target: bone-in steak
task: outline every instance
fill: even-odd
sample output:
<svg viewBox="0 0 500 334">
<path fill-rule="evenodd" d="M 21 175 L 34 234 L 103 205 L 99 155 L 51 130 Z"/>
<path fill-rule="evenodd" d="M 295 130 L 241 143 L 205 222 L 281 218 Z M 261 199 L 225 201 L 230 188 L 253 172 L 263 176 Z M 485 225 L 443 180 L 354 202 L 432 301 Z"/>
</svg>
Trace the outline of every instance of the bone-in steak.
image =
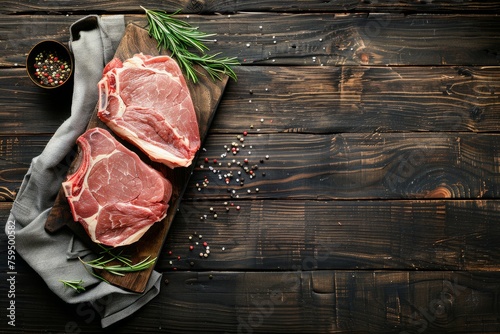
<svg viewBox="0 0 500 334">
<path fill-rule="evenodd" d="M 138 240 L 152 225 L 165 217 L 172 191 L 171 183 L 167 180 L 157 171 L 145 163 L 134 153 L 117 141 L 107 130 L 96 128 L 87 131 L 77 139 L 77 143 L 81 150 L 81 161 L 77 171 L 67 177 L 62 185 L 71 208 L 74 220 L 81 223 L 93 241 L 111 246 L 121 246 L 130 244 Z"/>
<path fill-rule="evenodd" d="M 167 56 L 151 56 L 139 54 L 123 62 L 116 58 L 107 64 L 103 72 L 103 77 L 98 84 L 99 92 L 98 117 L 119 136 L 129 141 L 146 153 L 150 159 L 164 164 L 172 168 L 190 165 L 200 145 L 199 127 L 190 93 L 183 75 L 177 63 L 171 58 Z"/>
</svg>

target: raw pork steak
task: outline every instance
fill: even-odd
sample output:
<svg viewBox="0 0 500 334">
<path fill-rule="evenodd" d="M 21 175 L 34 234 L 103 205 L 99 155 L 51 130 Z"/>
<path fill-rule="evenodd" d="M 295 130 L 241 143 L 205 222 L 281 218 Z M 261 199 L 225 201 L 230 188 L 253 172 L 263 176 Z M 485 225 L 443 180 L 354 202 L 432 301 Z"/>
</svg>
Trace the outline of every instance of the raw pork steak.
<svg viewBox="0 0 500 334">
<path fill-rule="evenodd" d="M 121 246 L 130 244 L 138 240 L 155 222 L 159 221 L 165 217 L 172 191 L 172 185 L 160 173 L 145 163 L 134 153 L 113 138 L 107 130 L 95 128 L 87 131 L 78 138 L 77 143 L 81 150 L 82 159 L 77 171 L 69 176 L 63 184 L 63 188 L 71 209 L 74 220 L 80 222 L 94 242 L 112 246 Z"/>
<path fill-rule="evenodd" d="M 131 142 L 147 154 L 152 160 L 163 163 L 172 168 L 190 165 L 200 145 L 199 127 L 190 93 L 183 75 L 177 63 L 171 58 L 167 56 L 150 56 L 138 54 L 122 63 L 117 57 L 108 63 L 103 72 L 103 77 L 98 84 L 99 92 L 98 117 L 119 136 Z"/>
</svg>

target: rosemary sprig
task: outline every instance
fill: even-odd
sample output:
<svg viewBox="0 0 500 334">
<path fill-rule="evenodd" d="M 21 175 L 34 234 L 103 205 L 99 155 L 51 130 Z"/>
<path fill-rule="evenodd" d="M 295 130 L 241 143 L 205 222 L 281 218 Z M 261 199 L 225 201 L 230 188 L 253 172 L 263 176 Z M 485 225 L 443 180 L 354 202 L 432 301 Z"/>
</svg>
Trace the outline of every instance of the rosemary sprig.
<svg viewBox="0 0 500 334">
<path fill-rule="evenodd" d="M 216 34 L 209 34 L 199 31 L 197 27 L 194 27 L 187 23 L 174 17 L 179 11 L 169 14 L 162 11 L 151 10 L 141 7 L 146 13 L 148 24 L 148 32 L 151 37 L 155 38 L 159 51 L 163 48 L 170 50 L 173 58 L 177 60 L 180 67 L 186 74 L 188 79 L 196 83 L 200 72 L 193 67 L 196 64 L 200 65 L 209 75 L 214 80 L 216 79 L 221 80 L 221 75 L 225 74 L 236 81 L 237 77 L 232 67 L 240 64 L 235 57 L 217 57 L 221 54 L 209 55 L 205 53 L 210 49 L 203 43 L 212 40 L 207 38 L 214 36 Z M 190 51 L 191 48 L 197 50 L 199 54 Z"/>
<path fill-rule="evenodd" d="M 83 291 L 85 291 L 85 287 L 83 285 L 83 280 L 75 281 L 77 280 L 58 280 L 61 282 L 67 287 L 74 289 L 77 293 L 79 293 Z"/>
<path fill-rule="evenodd" d="M 121 255 L 123 251 L 119 251 L 121 252 L 117 254 L 112 253 L 112 249 L 114 248 L 108 248 L 100 244 L 98 244 L 100 248 L 101 248 L 104 250 L 99 253 L 102 254 L 106 254 L 111 257 L 111 260 L 117 260 L 121 262 L 126 265 L 130 265 L 131 264 L 131 260 L 130 259 L 126 257 Z"/>
<path fill-rule="evenodd" d="M 122 276 L 126 273 L 141 271 L 146 269 L 150 267 L 156 261 L 156 257 L 151 259 L 150 260 L 150 256 L 135 264 L 133 264 L 127 260 L 127 262 L 121 260 L 117 257 L 112 257 L 106 260 L 104 256 L 98 258 L 90 261 L 83 261 L 80 257 L 79 259 L 83 264 L 92 268 L 100 270 L 104 270 L 112 274 Z M 107 264 L 113 261 L 113 260 L 117 260 L 123 263 L 122 264 L 110 265 Z"/>
<path fill-rule="evenodd" d="M 104 250 L 99 254 L 105 254 L 91 261 L 84 261 L 79 257 L 80 262 L 84 265 L 88 272 L 95 277 L 107 283 L 110 283 L 105 278 L 93 272 L 90 268 L 101 270 L 104 270 L 114 275 L 123 276 L 127 273 L 141 271 L 147 269 L 155 263 L 157 257 L 150 259 L 150 256 L 135 264 L 126 256 L 121 256 L 122 252 L 115 254 L 111 251 L 112 249 L 99 245 Z M 77 280 L 58 280 L 66 286 L 75 290 L 79 293 L 86 290 L 83 284 L 83 280 L 75 281 Z M 117 261 L 121 264 L 108 264 L 113 261 Z"/>
<path fill-rule="evenodd" d="M 122 252 L 116 254 L 111 251 L 112 249 L 99 245 L 103 250 L 100 254 L 104 254 L 98 258 L 89 261 L 85 261 L 79 258 L 80 262 L 85 265 L 86 269 L 88 267 L 100 270 L 104 270 L 114 275 L 123 276 L 127 273 L 141 271 L 146 269 L 153 265 L 156 261 L 156 257 L 151 259 L 150 255 L 144 259 L 136 264 L 132 264 L 132 262 L 129 258 L 122 255 Z M 90 270 L 89 271 L 92 275 L 108 283 L 109 283 L 106 279 Z M 113 261 L 117 261 L 121 264 L 108 264 Z"/>
</svg>

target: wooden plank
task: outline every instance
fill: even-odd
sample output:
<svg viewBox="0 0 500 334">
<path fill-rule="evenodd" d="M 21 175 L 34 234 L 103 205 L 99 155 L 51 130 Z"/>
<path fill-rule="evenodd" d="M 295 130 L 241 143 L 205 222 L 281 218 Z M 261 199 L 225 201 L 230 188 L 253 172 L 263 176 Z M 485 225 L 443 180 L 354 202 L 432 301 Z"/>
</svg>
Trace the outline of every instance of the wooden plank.
<svg viewBox="0 0 500 334">
<path fill-rule="evenodd" d="M 15 197 L 23 179 L 31 163 L 32 158 L 40 154 L 50 137 L 41 135 L 35 136 L 13 135 L 15 136 L 0 136 L 0 202 L 5 201 L 12 201 Z"/>
<path fill-rule="evenodd" d="M 69 42 L 69 28 L 71 24 L 84 16 L 46 15 L 32 15 L 12 16 L 0 15 L 0 31 L 2 31 L 2 49 L 4 52 L 0 58 L 0 66 L 5 66 L 14 67 L 25 66 L 26 58 L 27 54 L 34 45 L 43 40 L 52 39 L 65 43 Z"/>
<path fill-rule="evenodd" d="M 259 201 L 241 200 L 236 203 L 242 207 L 238 212 L 233 206 L 227 213 L 223 201 L 182 202 L 166 240 L 157 266 L 157 270 L 193 270 L 197 271 L 214 270 L 293 270 L 368 269 L 375 268 L 397 270 L 467 270 L 496 271 L 500 261 L 497 241 L 500 236 L 499 219 L 499 203 L 493 200 L 463 201 L 448 200 L 422 201 Z M 0 203 L 0 217 L 6 222 L 10 208 L 10 203 Z M 202 242 L 208 242 L 211 251 L 207 259 L 198 255 L 205 252 Z M 217 220 L 212 217 L 214 213 L 218 214 Z M 193 251 L 189 250 L 190 245 L 194 245 Z"/>
<path fill-rule="evenodd" d="M 370 199 L 455 198 L 467 199 L 484 198 L 497 198 L 500 194 L 500 176 L 498 168 L 498 158 L 500 154 L 499 134 L 433 133 L 362 133 L 327 135 L 297 134 L 293 133 L 273 134 L 259 133 L 258 128 L 253 128 L 245 138 L 243 149 L 236 135 L 210 135 L 204 145 L 204 151 L 197 164 L 185 194 L 185 198 L 208 199 L 227 199 L 231 197 L 266 199 Z M 241 152 L 234 156 L 230 149 L 237 141 Z M 255 126 L 266 127 L 266 121 Z M 252 176 L 249 171 L 256 166 Z M 245 178 L 241 186 L 240 178 Z"/>
<path fill-rule="evenodd" d="M 203 31 L 217 34 L 217 42 L 206 42 L 212 53 L 221 52 L 226 56 L 235 56 L 245 65 L 306 65 L 310 66 L 367 65 L 399 66 L 406 65 L 431 66 L 456 65 L 499 66 L 500 25 L 497 15 L 452 15 L 344 14 L 306 14 L 240 13 L 232 15 L 185 15 L 179 16 Z M 79 17 L 55 15 L 36 16 L 1 16 L 0 31 L 6 31 L 5 42 L 0 49 L 0 66 L 23 66 L 26 53 L 37 41 L 52 38 L 65 41 L 69 39 L 68 26 Z M 128 21 L 134 21 L 145 27 L 145 15 L 127 16 Z"/>
<path fill-rule="evenodd" d="M 353 67 L 349 66 L 333 67 L 248 67 L 237 68 L 238 83 L 231 82 L 228 86 L 211 130 L 213 132 L 244 132 L 252 124 L 266 132 L 287 132 L 310 133 L 412 131 L 498 131 L 500 124 L 500 100 L 497 95 L 500 90 L 500 67 L 368 67 Z M 264 127 L 258 123 L 261 118 L 267 119 Z"/>
<path fill-rule="evenodd" d="M 500 179 L 498 167 L 499 145 L 499 134 L 435 133 L 348 133 L 329 135 L 299 134 L 295 133 L 267 134 L 265 130 L 267 125 L 273 126 L 269 119 L 261 124 L 259 119 L 254 119 L 256 125 L 245 138 L 246 148 L 241 147 L 241 153 L 234 156 L 223 147 L 231 147 L 233 142 L 239 142 L 236 134 L 213 134 L 207 137 L 200 159 L 195 160 L 195 168 L 186 190 L 185 197 L 201 200 L 210 199 L 230 199 L 229 189 L 242 199 L 254 198 L 293 199 L 364 199 L 459 198 L 466 199 L 499 197 L 500 191 Z M 5 179 L 0 181 L 2 186 L 13 192 L 18 188 L 30 160 L 41 149 L 47 137 L 0 137 L 6 143 L 20 141 L 5 152 L 12 156 L 6 161 L 0 161 L 0 168 Z M 256 164 L 258 168 L 252 180 L 243 168 L 247 166 L 250 170 Z M 224 174 L 233 174 L 230 184 L 226 184 Z M 245 178 L 242 186 L 235 180 Z M 205 179 L 209 181 L 208 187 L 202 186 Z M 243 162 L 245 158 L 249 159 L 248 165 Z M 16 162 L 22 162 L 25 166 L 19 166 Z M 244 176 L 237 175 L 239 170 Z"/>
<path fill-rule="evenodd" d="M 452 332 L 494 332 L 500 329 L 497 306 L 499 274 L 495 273 L 434 272 L 338 271 L 312 272 L 295 271 L 291 272 L 203 273 L 173 273 L 164 276 L 170 283 L 163 291 L 158 308 L 170 316 L 167 320 L 163 318 L 162 326 L 178 332 L 217 331 L 267 333 L 287 333 L 360 332 L 399 333 L 406 331 L 413 333 L 423 328 L 433 333 Z M 154 321 L 155 317 L 150 315 L 149 321 Z"/>
<path fill-rule="evenodd" d="M 491 132 L 500 130 L 500 66 L 488 67 L 470 67 L 466 66 L 450 67 L 391 67 L 351 66 L 329 67 L 240 66 L 235 68 L 238 78 L 237 82 L 229 82 L 211 128 L 212 133 L 240 133 L 247 129 L 251 123 L 258 127 L 260 118 L 273 119 L 272 123 L 267 122 L 261 130 L 267 132 L 329 133 L 348 132 L 436 131 Z M 47 133 L 54 132 L 70 111 L 70 99 L 48 94 L 31 84 L 22 69 L 0 69 L 0 88 L 6 93 L 0 95 L 0 104 L 10 106 L 0 111 L 0 134 L 17 133 Z"/>
<path fill-rule="evenodd" d="M 369 65 L 397 66 L 408 65 L 431 66 L 454 65 L 499 65 L 498 57 L 500 41 L 500 22 L 496 16 L 484 15 L 444 15 L 350 14 L 267 14 L 244 13 L 228 16 L 190 16 L 189 21 L 201 30 L 217 33 L 217 42 L 210 46 L 212 51 L 219 51 L 228 56 L 237 56 L 244 65 L 303 65 L 314 66 Z"/>
<path fill-rule="evenodd" d="M 218 270 L 223 271 L 288 270 L 377 269 L 404 270 L 486 270 L 496 271 L 500 265 L 500 248 L 497 241 L 500 237 L 500 202 L 493 200 L 464 201 L 460 200 L 333 201 L 247 200 L 230 201 L 241 207 L 237 211 L 234 206 L 226 205 L 222 201 L 186 201 L 182 202 L 164 246 L 161 260 L 157 265 L 158 270 Z M 205 253 L 202 242 L 207 242 L 210 247 L 209 257 L 200 257 L 199 252 Z M 193 244 L 194 250 L 188 249 Z"/>
<path fill-rule="evenodd" d="M 498 302 L 500 276 L 498 272 L 464 272 L 416 271 L 400 272 L 371 270 L 363 271 L 339 271 L 225 272 L 174 272 L 164 273 L 165 284 L 161 287 L 160 295 L 138 311 L 112 327 L 113 333 L 129 333 L 136 330 L 143 332 L 155 332 L 162 330 L 179 333 L 320 333 L 329 332 L 342 333 L 363 332 L 394 333 L 416 333 L 420 330 L 427 333 L 498 333 L 500 329 L 498 317 Z M 2 327 L 4 333 L 39 332 L 41 323 L 46 331 L 56 333 L 76 331 L 98 333 L 105 333 L 110 330 L 101 330 L 97 313 L 88 304 L 66 305 L 55 297 L 44 285 L 40 278 L 29 270 L 24 270 L 16 275 L 16 311 L 18 316 L 15 328 L 6 325 Z"/>
<path fill-rule="evenodd" d="M 109 0 L 103 1 L 92 0 L 76 5 L 70 1 L 41 1 L 19 2 L 6 0 L 1 13 L 10 14 L 18 14 L 36 12 L 68 12 L 72 13 L 86 11 L 96 11 L 110 13 L 139 11 L 141 5 L 147 8 L 161 8 L 170 12 L 180 10 L 184 13 L 201 13 L 249 11 L 265 12 L 319 12 L 345 12 L 349 11 L 392 12 L 444 12 L 448 13 L 463 12 L 481 12 L 490 13 L 500 11 L 499 3 L 493 0 L 479 1 L 442 1 L 438 2 L 430 1 L 411 1 L 407 0 L 373 1 L 368 0 L 360 1 L 355 0 L 327 1 L 302 0 L 291 3 L 281 1 L 269 0 L 233 2 L 211 0 L 203 1 L 162 1 L 161 6 L 153 0 L 137 1 L 113 1 Z"/>
<path fill-rule="evenodd" d="M 498 1 L 295 1 L 206 1 L 161 2 L 165 9 L 184 8 L 184 13 L 220 14 L 182 16 L 205 31 L 218 33 L 217 43 L 209 43 L 212 51 L 240 57 L 244 66 L 238 67 L 239 81 L 228 86 L 196 170 L 161 253 L 157 269 L 165 272 L 160 295 L 134 314 L 111 328 L 114 333 L 173 331 L 213 333 L 238 332 L 266 333 L 357 332 L 410 333 L 500 333 L 499 308 L 499 194 L 498 87 L 500 31 Z M 36 1 L 23 2 L 7 0 L 0 15 L 0 143 L 0 197 L 11 201 L 32 158 L 39 153 L 52 133 L 69 114 L 68 103 L 36 91 L 24 75 L 25 52 L 40 39 L 53 38 L 67 42 L 69 24 L 89 13 L 139 13 L 138 5 L 154 8 L 158 2 L 98 1 Z M 0 332 L 101 332 L 98 315 L 88 304 L 65 305 L 19 257 L 16 261 L 16 328 L 0 324 Z M 230 187 L 225 184 L 224 174 L 242 169 L 221 156 L 234 140 L 242 150 L 234 159 L 249 158 L 249 167 L 257 163 L 256 178 L 246 177 L 242 187 L 232 177 Z M 0 201 L 0 220 L 6 222 L 12 202 Z M 199 258 L 203 240 L 210 244 L 210 256 Z M 400 15 L 386 13 L 458 13 L 462 15 Z M 143 15 L 127 15 L 127 20 L 144 24 Z M 236 135 L 240 135 L 248 130 L 244 148 Z M 0 232 L 0 244 L 6 244 L 6 236 Z M 7 272 L 5 261 L 0 263 L 0 271 Z M 187 246 L 198 241 L 193 252 Z"/>
<path fill-rule="evenodd" d="M 0 201 L 0 221 L 4 224 L 7 220 L 10 213 L 10 210 L 12 206 L 12 202 L 8 202 Z M 4 233 L 0 233 L 1 236 L 2 236 L 6 235 Z M 4 226 L 5 226 L 5 224 L 1 225 Z M 2 239 L 0 237 L 0 239 L 1 241 Z"/>
<path fill-rule="evenodd" d="M 29 79 L 24 68 L 18 68 L 14 69 L 0 69 L 0 99 L 0 105 L 6 107 L 0 109 L 0 135 L 11 135 L 14 133 L 19 136 L 37 134 L 42 134 L 42 135 L 54 133 L 64 120 L 70 116 L 71 107 L 72 87 L 68 90 L 64 91 L 64 94 L 56 94 L 45 91 L 34 85 Z"/>
</svg>

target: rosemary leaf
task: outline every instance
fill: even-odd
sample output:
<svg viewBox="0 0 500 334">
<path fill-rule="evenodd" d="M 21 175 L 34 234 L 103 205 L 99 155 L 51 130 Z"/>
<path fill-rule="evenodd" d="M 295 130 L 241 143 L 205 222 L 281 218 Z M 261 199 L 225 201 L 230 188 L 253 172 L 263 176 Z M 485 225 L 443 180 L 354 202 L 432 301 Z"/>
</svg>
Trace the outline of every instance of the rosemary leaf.
<svg viewBox="0 0 500 334">
<path fill-rule="evenodd" d="M 141 8 L 145 11 L 148 23 L 148 34 L 157 41 L 157 47 L 160 51 L 164 48 L 171 51 L 172 57 L 176 59 L 180 67 L 184 72 L 189 80 L 193 81 L 194 83 L 198 82 L 198 74 L 202 74 L 193 67 L 197 64 L 203 68 L 213 80 L 221 80 L 224 74 L 237 81 L 237 77 L 232 67 L 240 64 L 235 56 L 231 58 L 225 57 L 218 57 L 220 54 L 210 55 L 204 53 L 210 49 L 203 42 L 213 41 L 209 38 L 215 36 L 215 34 L 209 34 L 199 31 L 197 27 L 193 27 L 189 24 L 181 20 L 172 17 L 180 12 L 178 11 L 171 14 L 161 11 L 147 9 L 141 6 Z M 199 54 L 189 51 L 194 48 Z"/>
<path fill-rule="evenodd" d="M 80 257 L 80 261 L 85 265 L 92 268 L 100 270 L 104 270 L 112 274 L 122 276 L 126 273 L 141 271 L 146 269 L 153 265 L 157 257 L 150 259 L 150 255 L 144 259 L 136 264 L 124 263 L 115 256 L 106 260 L 102 257 L 89 261 L 83 261 Z M 110 262 L 114 260 L 119 260 L 123 264 L 109 265 L 107 264 Z"/>
<path fill-rule="evenodd" d="M 115 254 L 111 252 L 112 250 L 112 248 L 108 248 L 100 244 L 98 245 L 104 250 L 100 253 L 109 255 L 112 259 L 111 260 L 115 259 L 127 265 L 129 265 L 131 264 L 131 260 L 130 259 L 126 257 L 121 255 L 123 251 L 119 251 L 121 252 L 119 254 Z"/>
<path fill-rule="evenodd" d="M 61 282 L 67 287 L 74 289 L 77 293 L 79 293 L 83 291 L 85 291 L 85 287 L 83 285 L 83 280 L 75 281 L 77 280 L 58 280 Z"/>
</svg>

